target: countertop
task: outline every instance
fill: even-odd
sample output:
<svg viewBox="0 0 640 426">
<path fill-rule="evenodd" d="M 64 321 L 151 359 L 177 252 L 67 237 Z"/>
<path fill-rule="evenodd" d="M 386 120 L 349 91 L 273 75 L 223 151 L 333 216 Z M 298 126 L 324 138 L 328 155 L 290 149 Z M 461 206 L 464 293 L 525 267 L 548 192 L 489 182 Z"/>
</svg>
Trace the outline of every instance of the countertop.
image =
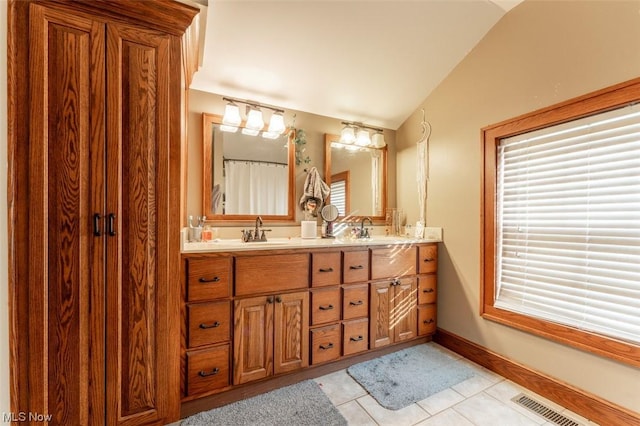
<svg viewBox="0 0 640 426">
<path fill-rule="evenodd" d="M 298 237 L 271 238 L 265 242 L 243 242 L 239 239 L 218 239 L 207 242 L 182 242 L 182 253 L 201 253 L 214 252 L 263 250 L 286 249 L 307 249 L 333 247 L 368 246 L 381 245 L 413 244 L 442 242 L 441 237 L 437 236 L 433 238 L 416 238 L 397 236 L 375 236 L 370 238 L 362 239 L 314 238 L 305 239 Z"/>
</svg>

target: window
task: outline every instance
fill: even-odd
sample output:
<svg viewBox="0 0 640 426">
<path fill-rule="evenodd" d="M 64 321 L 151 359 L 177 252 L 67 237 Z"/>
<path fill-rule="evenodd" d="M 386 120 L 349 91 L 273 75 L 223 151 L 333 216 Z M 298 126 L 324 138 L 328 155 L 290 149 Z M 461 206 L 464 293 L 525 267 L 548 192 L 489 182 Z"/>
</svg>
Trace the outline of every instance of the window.
<svg viewBox="0 0 640 426">
<path fill-rule="evenodd" d="M 339 216 L 344 217 L 351 212 L 349 204 L 350 196 L 350 182 L 349 171 L 342 172 L 332 175 L 330 189 L 330 202 L 338 208 Z"/>
<path fill-rule="evenodd" d="M 484 166 L 483 185 L 483 292 L 482 313 L 484 317 L 640 366 L 640 104 L 640 79 L 483 129 Z"/>
</svg>

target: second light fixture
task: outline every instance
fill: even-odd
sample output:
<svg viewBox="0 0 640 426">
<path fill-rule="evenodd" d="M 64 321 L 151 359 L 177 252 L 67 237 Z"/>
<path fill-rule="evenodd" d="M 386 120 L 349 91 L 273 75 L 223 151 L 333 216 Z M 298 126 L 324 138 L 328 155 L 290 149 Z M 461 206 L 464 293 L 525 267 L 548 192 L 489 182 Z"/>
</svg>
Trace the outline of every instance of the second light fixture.
<svg viewBox="0 0 640 426">
<path fill-rule="evenodd" d="M 383 129 L 371 127 L 358 122 L 341 122 L 344 126 L 341 132 L 340 142 L 347 145 L 354 145 L 362 147 L 377 148 L 382 148 L 386 146 L 383 133 Z M 370 136 L 369 129 L 374 132 L 373 136 Z"/>
</svg>

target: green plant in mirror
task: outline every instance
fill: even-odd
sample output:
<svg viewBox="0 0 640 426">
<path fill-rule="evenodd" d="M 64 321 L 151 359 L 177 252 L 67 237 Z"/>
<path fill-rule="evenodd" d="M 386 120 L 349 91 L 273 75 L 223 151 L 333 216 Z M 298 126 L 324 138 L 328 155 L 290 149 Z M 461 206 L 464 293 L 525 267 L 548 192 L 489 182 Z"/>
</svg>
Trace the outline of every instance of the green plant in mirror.
<svg viewBox="0 0 640 426">
<path fill-rule="evenodd" d="M 312 161 L 309 156 L 304 154 L 306 150 L 305 146 L 307 142 L 306 139 L 306 132 L 302 129 L 295 129 L 292 125 L 288 131 L 293 132 L 293 141 L 295 145 L 295 161 L 296 165 L 304 164 L 308 164 Z"/>
</svg>

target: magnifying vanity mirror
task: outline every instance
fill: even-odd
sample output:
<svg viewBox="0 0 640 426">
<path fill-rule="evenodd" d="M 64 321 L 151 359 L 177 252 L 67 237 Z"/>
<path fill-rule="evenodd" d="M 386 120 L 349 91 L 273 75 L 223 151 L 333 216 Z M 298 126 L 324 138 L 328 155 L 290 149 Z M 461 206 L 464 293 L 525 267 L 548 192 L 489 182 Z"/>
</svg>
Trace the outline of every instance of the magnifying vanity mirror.
<svg viewBox="0 0 640 426">
<path fill-rule="evenodd" d="M 254 220 L 258 214 L 263 220 L 282 221 L 294 221 L 294 150 L 291 136 L 286 133 L 274 139 L 246 135 L 241 132 L 242 127 L 233 133 L 221 131 L 222 116 L 203 113 L 203 208 L 208 220 Z"/>
<path fill-rule="evenodd" d="M 346 145 L 339 142 L 340 137 L 336 135 L 325 134 L 325 179 L 331 190 L 329 202 L 337 207 L 340 218 L 351 216 L 364 217 L 370 217 L 377 222 L 384 222 L 387 198 L 387 148 L 360 147 L 355 145 Z"/>
</svg>

